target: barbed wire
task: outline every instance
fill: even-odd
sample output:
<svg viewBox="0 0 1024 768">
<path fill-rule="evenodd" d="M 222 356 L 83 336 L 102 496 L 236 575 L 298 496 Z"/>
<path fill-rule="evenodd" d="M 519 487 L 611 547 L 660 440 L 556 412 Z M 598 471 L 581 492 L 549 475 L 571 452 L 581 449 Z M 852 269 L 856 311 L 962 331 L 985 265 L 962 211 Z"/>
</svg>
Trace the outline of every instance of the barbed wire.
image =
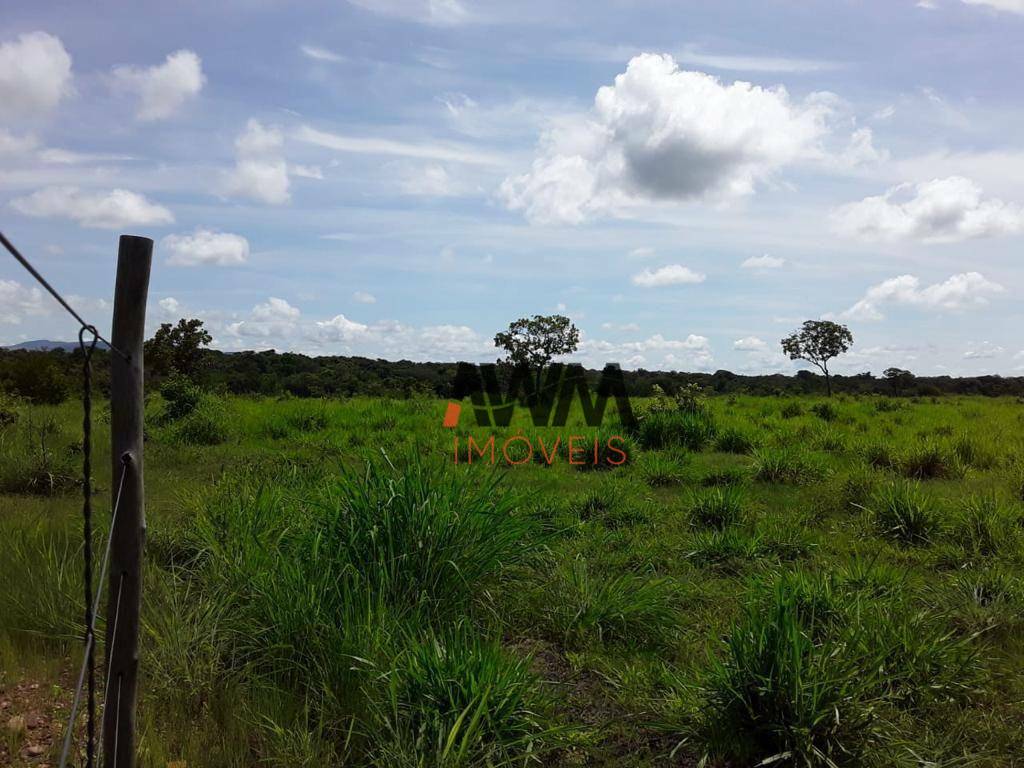
<svg viewBox="0 0 1024 768">
<path fill-rule="evenodd" d="M 108 348 L 116 353 L 126 361 L 130 361 L 130 356 L 121 351 L 101 335 L 93 325 L 86 322 L 72 307 L 64 297 L 57 291 L 50 284 L 4 235 L 0 231 L 0 241 L 7 250 L 32 276 L 35 280 L 49 292 L 54 298 L 80 325 L 82 330 L 87 330 L 92 333 L 96 340 L 103 342 Z"/>
</svg>

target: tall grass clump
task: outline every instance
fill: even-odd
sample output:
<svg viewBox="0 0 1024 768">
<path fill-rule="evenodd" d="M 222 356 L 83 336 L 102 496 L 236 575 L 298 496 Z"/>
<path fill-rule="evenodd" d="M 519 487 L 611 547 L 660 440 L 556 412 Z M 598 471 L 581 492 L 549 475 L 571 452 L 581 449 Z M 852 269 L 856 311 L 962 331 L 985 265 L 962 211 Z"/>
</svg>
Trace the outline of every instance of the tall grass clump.
<svg viewBox="0 0 1024 768">
<path fill-rule="evenodd" d="M 704 410 L 692 411 L 676 410 L 674 411 L 655 411 L 641 415 L 636 428 L 636 438 L 642 447 L 655 450 L 673 447 L 678 447 L 693 451 L 701 451 L 716 437 L 717 429 L 713 416 Z"/>
<path fill-rule="evenodd" d="M 753 453 L 753 475 L 756 480 L 769 483 L 803 484 L 817 480 L 824 476 L 826 471 L 822 463 L 803 450 L 790 447 L 763 447 Z"/>
<path fill-rule="evenodd" d="M 22 419 L 8 430 L 0 431 L 0 493 L 53 496 L 70 492 L 79 486 L 81 470 L 75 457 L 76 445 L 61 442 L 63 435 L 59 423 L 52 417 L 47 416 L 39 419 Z"/>
<path fill-rule="evenodd" d="M 663 452 L 647 452 L 641 458 L 638 465 L 641 476 L 646 484 L 652 487 L 663 487 L 682 484 L 685 474 L 685 464 L 684 460 L 675 455 L 667 454 Z"/>
<path fill-rule="evenodd" d="M 671 586 L 669 581 L 626 573 L 614 575 L 594 574 L 585 560 L 577 558 L 561 564 L 541 592 L 543 621 L 552 637 L 573 648 L 581 648 L 596 644 L 611 643 L 644 646 L 665 641 L 679 624 Z"/>
<path fill-rule="evenodd" d="M 745 496 L 741 487 L 733 485 L 718 486 L 695 494 L 690 507 L 690 517 L 696 525 L 706 528 L 712 528 L 722 530 L 743 521 L 745 513 Z"/>
<path fill-rule="evenodd" d="M 710 757 L 738 765 L 768 765 L 776 762 L 804 766 L 816 765 L 857 764 L 867 747 L 878 738 L 878 725 L 870 708 L 876 677 L 869 664 L 860 663 L 857 632 L 814 634 L 813 627 L 819 619 L 814 601 L 793 581 L 780 580 L 767 601 L 754 600 L 726 639 L 722 654 L 713 657 L 703 684 L 705 698 L 696 730 Z"/>
<path fill-rule="evenodd" d="M 1021 541 L 1021 517 L 1000 500 L 994 493 L 970 496 L 954 517 L 952 534 L 958 544 L 968 552 L 983 557 L 993 556 L 1005 552 L 1014 552 Z"/>
<path fill-rule="evenodd" d="M 900 482 L 887 485 L 875 492 L 869 503 L 875 526 L 882 535 L 908 546 L 926 546 L 933 542 L 936 535 L 941 529 L 941 520 L 930 499 L 916 482 Z"/>
<path fill-rule="evenodd" d="M 716 450 L 726 453 L 741 454 L 749 454 L 754 450 L 755 444 L 755 439 L 747 432 L 735 427 L 729 427 L 718 434 L 714 444 Z"/>
<path fill-rule="evenodd" d="M 460 623 L 453 628 L 410 641 L 388 677 L 386 696 L 376 706 L 376 719 L 382 724 L 385 736 L 374 752 L 374 766 L 435 766 L 439 768 L 523 764 L 524 757 L 545 752 L 544 736 L 551 734 L 549 703 L 530 667 L 530 659 L 513 656 L 494 640 L 482 639 L 472 628 Z"/>
<path fill-rule="evenodd" d="M 964 468 L 960 461 L 939 443 L 935 441 L 928 440 L 920 443 L 910 449 L 900 457 L 899 466 L 901 473 L 906 477 L 919 480 L 955 478 L 963 477 Z"/>
</svg>

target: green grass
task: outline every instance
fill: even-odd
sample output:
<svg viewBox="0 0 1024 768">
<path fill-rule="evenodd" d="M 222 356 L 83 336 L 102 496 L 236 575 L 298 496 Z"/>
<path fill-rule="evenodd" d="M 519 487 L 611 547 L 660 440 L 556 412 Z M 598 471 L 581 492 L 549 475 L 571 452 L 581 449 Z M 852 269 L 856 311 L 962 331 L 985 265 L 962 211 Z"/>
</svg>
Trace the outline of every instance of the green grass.
<svg viewBox="0 0 1024 768">
<path fill-rule="evenodd" d="M 475 426 L 469 408 L 455 431 L 440 426 L 447 402 L 428 398 L 317 400 L 227 397 L 182 390 L 171 413 L 161 394 L 149 401 L 146 454 L 147 532 L 139 717 L 141 766 L 362 765 L 396 768 L 582 765 L 648 768 L 667 764 L 836 766 L 1011 766 L 1024 736 L 1024 587 L 1024 405 L 1012 399 L 941 399 L 712 397 L 689 411 L 635 402 L 642 421 L 624 444 L 630 460 L 600 472 L 569 464 L 567 437 L 586 447 L 620 433 L 612 410 L 603 429 L 587 427 L 576 409 L 566 429 L 534 428 L 525 412 L 500 431 L 497 463 L 453 461 L 453 439 L 485 441 L 495 431 Z M 3 400 L 0 440 L 0 675 L 74 665 L 81 629 L 80 411 L 78 405 L 32 406 Z M 93 442 L 97 548 L 107 529 L 111 487 L 108 424 L 99 401 Z M 514 434 L 561 445 L 552 460 L 505 466 L 499 444 Z"/>
</svg>

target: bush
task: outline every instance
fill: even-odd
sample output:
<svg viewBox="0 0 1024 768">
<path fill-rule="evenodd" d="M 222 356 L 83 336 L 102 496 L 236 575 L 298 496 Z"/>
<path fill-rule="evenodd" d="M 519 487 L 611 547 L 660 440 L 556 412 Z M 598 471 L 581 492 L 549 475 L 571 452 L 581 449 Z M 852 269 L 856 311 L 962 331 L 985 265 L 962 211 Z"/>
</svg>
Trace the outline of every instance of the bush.
<svg viewBox="0 0 1024 768">
<path fill-rule="evenodd" d="M 870 502 L 870 506 L 877 529 L 885 536 L 905 545 L 924 546 L 929 545 L 941 528 L 940 519 L 934 509 L 931 500 L 926 496 L 917 483 L 892 483 L 875 493 Z"/>
<path fill-rule="evenodd" d="M 186 377 L 179 374 L 174 374 L 166 379 L 161 386 L 160 393 L 165 403 L 163 418 L 168 421 L 177 421 L 193 413 L 198 407 L 203 395 L 202 389 Z"/>
<path fill-rule="evenodd" d="M 222 405 L 216 400 L 209 396 L 205 396 L 198 407 L 172 424 L 171 431 L 172 439 L 177 442 L 188 445 L 201 446 L 212 446 L 221 444 L 227 441 L 230 436 L 229 424 Z"/>
<path fill-rule="evenodd" d="M 0 492 L 5 493 L 51 496 L 69 492 L 81 486 L 81 469 L 76 465 L 74 453 L 78 446 L 71 445 L 62 450 L 54 447 L 54 443 L 60 443 L 61 431 L 57 421 L 51 417 L 45 417 L 40 420 L 28 420 L 21 423 L 16 432 L 0 433 Z"/>
<path fill-rule="evenodd" d="M 22 410 L 19 399 L 0 390 L 0 430 L 14 425 L 18 422 Z"/>
<path fill-rule="evenodd" d="M 804 410 L 800 403 L 796 401 L 789 401 L 784 404 L 780 410 L 780 415 L 786 419 L 794 418 L 803 415 Z"/>
</svg>

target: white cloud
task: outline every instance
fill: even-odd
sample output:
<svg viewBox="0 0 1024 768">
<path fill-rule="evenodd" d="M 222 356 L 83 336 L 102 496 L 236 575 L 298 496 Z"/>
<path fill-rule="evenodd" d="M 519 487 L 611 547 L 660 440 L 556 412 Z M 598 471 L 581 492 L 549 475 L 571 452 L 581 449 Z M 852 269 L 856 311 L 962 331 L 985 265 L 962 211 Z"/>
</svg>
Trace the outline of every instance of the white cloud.
<svg viewBox="0 0 1024 768">
<path fill-rule="evenodd" d="M 995 198 L 982 199 L 982 188 L 969 179 L 957 175 L 912 185 L 900 185 L 879 196 L 868 197 L 835 209 L 832 214 L 833 223 L 840 233 L 868 240 L 916 239 L 925 242 L 950 242 L 972 238 L 1016 233 L 1024 230 L 1024 210 L 1020 207 Z"/>
<path fill-rule="evenodd" d="M 34 150 L 38 144 L 37 139 L 32 135 L 17 136 L 0 128 L 0 156 L 5 155 L 10 155 L 14 156 L 23 155 Z"/>
<path fill-rule="evenodd" d="M 471 16 L 459 0 L 348 0 L 352 4 L 375 13 L 438 26 L 450 26 L 465 23 L 471 20 Z"/>
<path fill-rule="evenodd" d="M 172 297 L 167 297 L 157 302 L 163 312 L 169 315 L 177 315 L 181 310 L 181 305 L 179 301 Z"/>
<path fill-rule="evenodd" d="M 309 179 L 320 180 L 324 179 L 323 171 L 320 166 L 312 165 L 289 164 L 287 170 L 290 176 Z"/>
<path fill-rule="evenodd" d="M 912 275 L 903 275 L 886 280 L 868 289 L 864 297 L 847 310 L 839 314 L 840 319 L 879 320 L 885 318 L 880 308 L 887 304 L 912 306 L 939 311 L 958 311 L 986 305 L 990 297 L 1005 292 L 1004 287 L 987 279 L 978 272 L 969 272 L 951 276 L 943 282 L 921 287 L 919 278 Z"/>
<path fill-rule="evenodd" d="M 647 268 L 632 276 L 631 280 L 635 285 L 646 288 L 661 287 L 673 285 L 701 283 L 706 279 L 706 275 L 694 271 L 682 265 L 672 264 L 653 270 Z"/>
<path fill-rule="evenodd" d="M 0 323 L 19 324 L 24 316 L 46 314 L 48 310 L 42 291 L 35 287 L 28 288 L 13 280 L 0 280 Z"/>
<path fill-rule="evenodd" d="M 116 67 L 113 71 L 114 82 L 117 87 L 137 94 L 139 101 L 136 117 L 142 121 L 152 121 L 165 119 L 173 115 L 188 100 L 198 95 L 206 81 L 199 56 L 192 51 L 183 49 L 169 54 L 162 64 L 146 68 L 127 66 Z"/>
<path fill-rule="evenodd" d="M 300 50 L 306 57 L 316 61 L 335 63 L 339 63 L 345 61 L 344 57 L 328 49 L 318 46 L 305 44 L 300 46 Z"/>
<path fill-rule="evenodd" d="M 414 143 L 375 137 L 359 137 L 327 132 L 304 125 L 295 131 L 294 136 L 296 140 L 341 152 L 370 155 L 388 155 L 449 162 L 484 165 L 501 165 L 504 161 L 502 157 L 478 150 L 473 147 L 455 143 Z"/>
<path fill-rule="evenodd" d="M 984 341 L 979 344 L 972 344 L 963 354 L 963 359 L 990 359 L 1004 354 L 1005 350 L 1003 347 L 992 343 L 988 341 Z"/>
<path fill-rule="evenodd" d="M 781 168 L 799 159 L 821 156 L 819 141 L 827 131 L 826 120 L 831 108 L 828 99 L 816 93 L 802 103 L 793 102 L 783 87 L 765 88 L 740 81 L 727 85 L 706 73 L 680 70 L 670 55 L 641 54 L 630 61 L 626 71 L 596 93 L 594 108 L 586 119 L 562 120 L 542 137 L 541 150 L 528 173 L 506 179 L 500 188 L 508 206 L 537 222 L 562 221 L 576 224 L 597 213 L 609 213 L 638 202 L 660 200 L 725 199 L 748 194 Z"/>
<path fill-rule="evenodd" d="M 635 323 L 618 324 L 610 322 L 606 322 L 601 325 L 602 330 L 625 332 L 637 332 L 640 330 L 640 326 Z"/>
<path fill-rule="evenodd" d="M 235 140 L 237 159 L 235 167 L 225 175 L 223 190 L 228 195 L 246 197 L 271 205 L 286 204 L 290 199 L 290 183 L 287 164 L 281 153 L 284 139 L 279 129 L 264 127 L 257 119 L 249 119 L 245 131 Z"/>
<path fill-rule="evenodd" d="M 658 333 L 645 339 L 637 341 L 617 342 L 585 338 L 581 341 L 578 354 L 588 365 L 601 366 L 609 362 L 618 362 L 627 367 L 635 368 L 652 364 L 656 367 L 677 369 L 681 367 L 693 367 L 706 370 L 713 362 L 712 350 L 709 339 L 703 335 L 690 334 L 684 339 L 669 339 Z"/>
<path fill-rule="evenodd" d="M 285 299 L 270 297 L 266 303 L 256 305 L 252 310 L 249 318 L 229 324 L 226 331 L 233 336 L 255 338 L 284 337 L 290 336 L 298 327 L 298 322 L 301 314 L 299 309 L 291 305 Z"/>
<path fill-rule="evenodd" d="M 1024 0 L 962 0 L 964 4 L 979 6 L 986 6 L 995 10 L 1019 14 L 1024 14 Z"/>
<path fill-rule="evenodd" d="M 735 340 L 732 346 L 734 350 L 746 352 L 763 352 L 767 351 L 768 347 L 766 342 L 759 338 L 754 336 L 750 336 Z"/>
<path fill-rule="evenodd" d="M 362 304 L 372 304 L 376 303 L 376 297 L 368 292 L 362 291 L 355 291 L 353 294 L 353 300 Z"/>
<path fill-rule="evenodd" d="M 639 247 L 632 249 L 628 254 L 629 259 L 645 259 L 655 255 L 655 249 L 648 247 Z"/>
<path fill-rule="evenodd" d="M 440 197 L 458 195 L 461 191 L 444 167 L 436 164 L 421 167 L 401 169 L 399 187 L 403 194 L 415 196 Z"/>
<path fill-rule="evenodd" d="M 108 229 L 123 229 L 130 226 L 157 225 L 173 223 L 174 217 L 168 209 L 150 201 L 143 195 L 123 189 L 115 189 L 108 192 L 85 191 L 73 186 L 46 187 L 25 197 L 13 199 L 10 206 L 22 214 L 35 217 L 54 217 L 71 219 L 86 227 Z"/>
<path fill-rule="evenodd" d="M 241 264 L 247 261 L 250 249 L 246 238 L 236 234 L 217 232 L 201 228 L 189 235 L 169 235 L 162 240 L 162 247 L 169 251 L 167 263 L 173 266 L 195 266 L 208 264 L 226 266 Z"/>
<path fill-rule="evenodd" d="M 840 67 L 838 63 L 829 61 L 783 57 L 719 54 L 699 51 L 695 46 L 688 46 L 676 55 L 676 59 L 681 62 L 714 69 L 735 71 L 779 73 L 786 72 L 802 73 L 836 69 Z"/>
<path fill-rule="evenodd" d="M 369 330 L 369 326 L 349 319 L 343 314 L 339 314 L 329 320 L 316 322 L 319 338 L 324 341 L 337 341 L 348 342 L 365 335 Z"/>
<path fill-rule="evenodd" d="M 746 269 L 765 270 L 782 268 L 786 263 L 785 258 L 775 257 L 766 254 L 756 257 L 749 257 L 741 263 L 741 267 Z"/>
<path fill-rule="evenodd" d="M 71 58 L 59 38 L 42 31 L 21 34 L 15 41 L 0 43 L 0 102 L 4 118 L 13 119 L 42 114 L 51 111 L 71 89 Z"/>
</svg>

